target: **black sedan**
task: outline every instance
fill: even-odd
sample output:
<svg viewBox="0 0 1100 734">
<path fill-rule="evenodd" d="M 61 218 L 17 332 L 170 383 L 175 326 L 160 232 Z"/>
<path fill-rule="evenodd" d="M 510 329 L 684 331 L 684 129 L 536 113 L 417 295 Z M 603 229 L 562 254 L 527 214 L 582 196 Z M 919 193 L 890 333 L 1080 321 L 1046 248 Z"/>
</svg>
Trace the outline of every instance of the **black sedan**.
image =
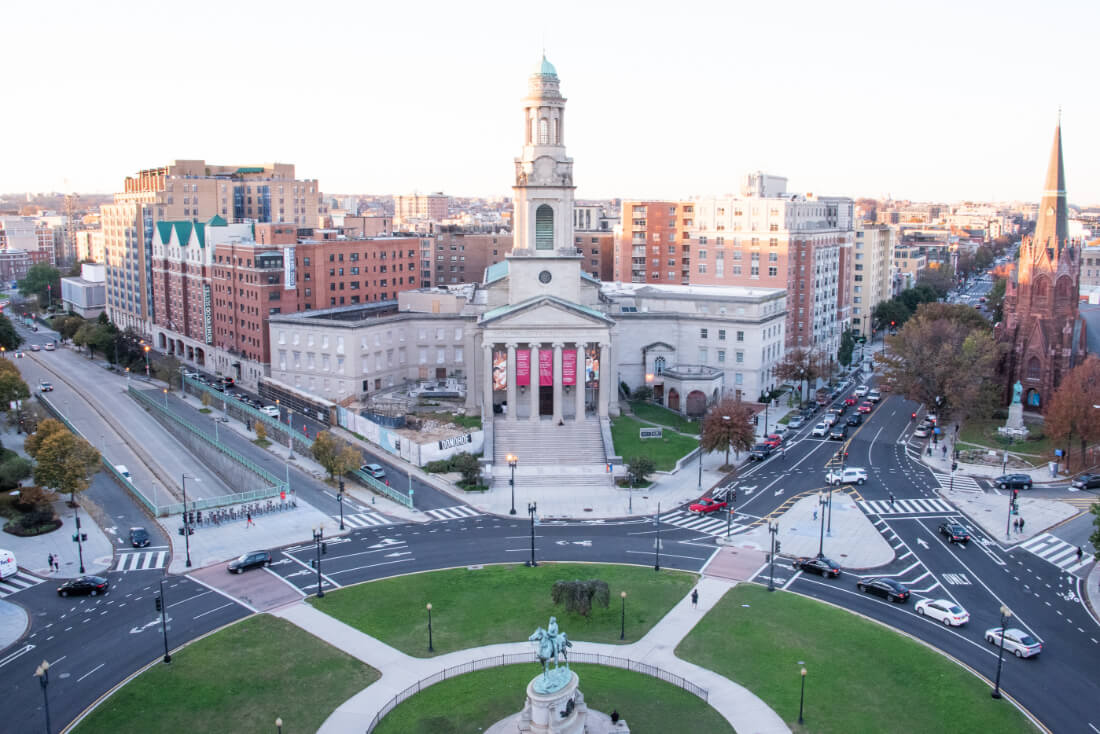
<svg viewBox="0 0 1100 734">
<path fill-rule="evenodd" d="M 891 578 L 880 577 L 863 579 L 857 582 L 857 587 L 860 591 L 884 598 L 892 602 L 905 603 L 909 598 L 910 592 L 907 587 Z"/>
<path fill-rule="evenodd" d="M 847 418 L 846 425 L 852 427 L 857 427 L 861 425 L 863 421 L 863 415 L 857 412 Z"/>
<path fill-rule="evenodd" d="M 108 590 L 109 583 L 106 578 L 95 576 L 83 576 L 67 581 L 58 587 L 58 594 L 63 597 L 67 597 L 71 595 L 88 595 L 95 596 L 99 594 L 104 593 Z"/>
<path fill-rule="evenodd" d="M 847 438 L 848 432 L 848 426 L 843 424 L 836 424 L 831 430 L 829 436 L 829 440 L 843 440 Z"/>
<path fill-rule="evenodd" d="M 828 558 L 819 558 L 815 557 L 807 558 L 803 557 L 794 560 L 792 565 L 795 570 L 816 573 L 822 576 L 826 576 L 835 578 L 839 576 L 841 572 L 840 565 Z"/>
<path fill-rule="evenodd" d="M 961 543 L 966 544 L 970 539 L 970 535 L 964 526 L 956 522 L 944 522 L 939 527 L 939 532 L 947 538 L 952 543 Z"/>
<path fill-rule="evenodd" d="M 151 541 L 148 531 L 143 527 L 131 527 L 129 535 L 131 545 L 136 548 L 149 546 Z"/>
<path fill-rule="evenodd" d="M 1032 489 L 1032 480 L 1030 476 L 1025 474 L 1008 474 L 999 477 L 993 480 L 995 485 L 1001 489 Z"/>
<path fill-rule="evenodd" d="M 1078 489 L 1093 489 L 1100 488 L 1100 474 L 1082 474 L 1071 482 L 1071 486 Z"/>
<path fill-rule="evenodd" d="M 227 566 L 227 572 L 240 574 L 249 569 L 269 566 L 272 561 L 272 554 L 268 551 L 255 551 L 245 554 L 230 562 Z"/>
<path fill-rule="evenodd" d="M 768 458 L 771 454 L 773 450 L 772 446 L 765 443 L 759 443 L 753 447 L 749 454 L 750 459 L 762 461 Z"/>
</svg>

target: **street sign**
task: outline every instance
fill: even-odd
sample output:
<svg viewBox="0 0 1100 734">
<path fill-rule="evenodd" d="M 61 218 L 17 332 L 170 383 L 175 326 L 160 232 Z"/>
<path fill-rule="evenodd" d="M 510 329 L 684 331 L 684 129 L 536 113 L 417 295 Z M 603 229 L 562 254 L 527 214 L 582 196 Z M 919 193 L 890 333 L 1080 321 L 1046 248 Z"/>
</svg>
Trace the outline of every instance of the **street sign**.
<svg viewBox="0 0 1100 734">
<path fill-rule="evenodd" d="M 639 435 L 641 440 L 657 438 L 662 438 L 663 434 L 663 429 L 659 427 L 645 427 L 639 429 Z"/>
</svg>

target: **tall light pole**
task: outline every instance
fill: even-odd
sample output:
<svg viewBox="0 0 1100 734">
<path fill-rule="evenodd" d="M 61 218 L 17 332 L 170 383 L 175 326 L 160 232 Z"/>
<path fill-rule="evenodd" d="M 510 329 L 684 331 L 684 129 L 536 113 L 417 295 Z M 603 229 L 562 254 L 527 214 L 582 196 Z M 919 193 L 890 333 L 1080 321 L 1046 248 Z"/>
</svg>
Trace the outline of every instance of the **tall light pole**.
<svg viewBox="0 0 1100 734">
<path fill-rule="evenodd" d="M 511 508 L 509 514 L 514 515 L 516 514 L 515 503 L 515 472 L 518 462 L 518 458 L 512 454 L 508 454 L 506 458 L 511 471 L 510 485 L 511 491 Z"/>
<path fill-rule="evenodd" d="M 805 679 L 808 671 L 803 667 L 800 672 L 801 678 L 801 682 L 800 705 L 798 722 L 800 725 L 804 723 L 803 713 L 804 703 Z"/>
<path fill-rule="evenodd" d="M 183 508 L 183 527 L 185 540 L 186 558 L 186 567 L 191 567 L 192 563 L 189 551 L 189 541 L 190 529 L 188 521 L 187 501 L 186 490 L 186 479 L 190 476 L 185 473 L 182 476 Z"/>
<path fill-rule="evenodd" d="M 819 544 L 819 551 L 817 555 L 819 559 L 824 558 L 823 549 L 823 544 L 825 520 L 825 510 L 823 509 L 826 503 L 825 492 L 819 491 L 818 497 L 819 501 L 820 515 L 821 526 Z"/>
<path fill-rule="evenodd" d="M 289 460 L 294 460 L 293 443 L 293 437 L 292 410 L 288 405 L 287 409 L 288 425 L 288 436 Z"/>
<path fill-rule="evenodd" d="M 167 410 L 168 408 L 168 390 L 167 388 L 163 388 L 164 400 L 165 409 Z"/>
<path fill-rule="evenodd" d="M 1012 616 L 1011 610 L 1003 604 L 1000 608 L 1001 620 L 1001 636 L 998 654 L 998 664 L 995 682 L 995 687 L 990 696 L 996 700 L 1002 698 L 999 686 L 1003 663 L 1004 639 L 1008 621 Z"/>
<path fill-rule="evenodd" d="M 316 545 L 316 559 L 315 563 L 317 570 L 317 598 L 324 598 L 324 593 L 322 586 L 322 577 L 321 558 L 323 554 L 327 554 L 327 545 L 323 540 L 323 524 L 313 530 L 313 538 Z"/>
<path fill-rule="evenodd" d="M 426 607 L 428 618 L 429 652 L 434 652 L 432 629 L 432 605 L 429 601 L 426 605 Z"/>
<path fill-rule="evenodd" d="M 778 521 L 769 521 L 768 528 L 771 538 L 771 545 L 770 562 L 771 566 L 769 580 L 768 591 L 775 591 L 774 579 L 775 557 L 778 550 L 777 536 L 779 529 Z"/>
<path fill-rule="evenodd" d="M 620 598 L 621 596 L 621 624 L 620 641 L 625 640 L 625 600 L 627 596 L 627 592 L 621 591 Z"/>
<path fill-rule="evenodd" d="M 345 487 L 343 478 L 339 478 L 339 491 L 337 497 L 340 513 L 340 524 L 339 528 L 342 532 L 345 528 L 343 512 L 344 494 Z"/>
<path fill-rule="evenodd" d="M 535 515 L 537 511 L 537 503 L 533 502 L 528 502 L 528 511 L 530 518 L 531 555 L 529 562 L 525 565 L 529 567 L 535 567 L 538 565 L 535 559 Z"/>
<path fill-rule="evenodd" d="M 151 377 L 150 376 L 150 347 L 147 345 L 144 346 L 145 365 L 147 378 Z"/>
<path fill-rule="evenodd" d="M 79 570 L 81 574 L 85 573 L 85 568 L 83 559 L 82 548 L 83 537 L 80 520 L 78 512 L 78 507 L 74 507 L 75 531 L 73 539 L 77 544 L 78 546 Z"/>
<path fill-rule="evenodd" d="M 48 698 L 47 689 L 49 681 L 48 672 L 50 666 L 48 661 L 44 660 L 36 669 L 34 674 L 39 680 L 43 694 L 46 733 L 51 734 L 52 730 L 50 719 L 49 703 Z"/>
<path fill-rule="evenodd" d="M 660 562 L 659 558 L 660 550 L 660 502 L 658 502 L 658 508 L 654 520 L 656 527 L 655 554 L 655 559 L 654 570 L 659 572 L 660 568 Z"/>
<path fill-rule="evenodd" d="M 833 489 L 833 485 L 831 483 L 828 488 L 826 507 L 828 514 L 828 520 L 826 530 L 826 534 L 831 538 L 831 497 Z M 843 460 L 842 458 L 841 472 L 843 473 Z"/>
</svg>

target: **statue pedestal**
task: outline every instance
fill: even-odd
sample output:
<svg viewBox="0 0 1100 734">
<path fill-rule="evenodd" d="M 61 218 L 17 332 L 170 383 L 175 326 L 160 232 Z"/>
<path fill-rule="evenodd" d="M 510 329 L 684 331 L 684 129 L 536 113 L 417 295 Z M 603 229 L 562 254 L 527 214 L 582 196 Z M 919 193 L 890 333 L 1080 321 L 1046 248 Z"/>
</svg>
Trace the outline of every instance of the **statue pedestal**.
<svg viewBox="0 0 1100 734">
<path fill-rule="evenodd" d="M 1008 416 L 1005 426 L 997 429 L 1000 434 L 1022 439 L 1028 437 L 1029 431 L 1024 424 L 1023 419 L 1023 405 L 1019 403 L 1010 404 Z"/>
<path fill-rule="evenodd" d="M 625 720 L 612 723 L 608 715 L 595 711 L 590 711 L 578 686 L 579 680 L 576 674 L 570 671 L 570 680 L 565 686 L 551 693 L 540 693 L 535 690 L 535 684 L 542 676 L 538 676 L 528 685 L 526 703 L 522 711 L 494 724 L 486 730 L 486 734 L 629 734 L 629 728 Z"/>
</svg>

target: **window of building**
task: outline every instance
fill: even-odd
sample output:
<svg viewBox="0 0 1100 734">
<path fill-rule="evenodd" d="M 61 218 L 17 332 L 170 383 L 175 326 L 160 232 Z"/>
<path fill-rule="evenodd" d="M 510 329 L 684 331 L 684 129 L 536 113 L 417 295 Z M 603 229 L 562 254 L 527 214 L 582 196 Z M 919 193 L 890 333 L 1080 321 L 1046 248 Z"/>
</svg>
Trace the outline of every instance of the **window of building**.
<svg viewBox="0 0 1100 734">
<path fill-rule="evenodd" d="M 717 350 L 717 359 L 718 363 L 725 363 L 726 359 L 726 350 Z"/>
<path fill-rule="evenodd" d="M 700 338 L 703 339 L 707 339 L 708 337 L 708 329 L 706 328 L 701 328 L 700 331 Z"/>
<path fill-rule="evenodd" d="M 706 364 L 708 359 L 708 349 L 705 347 L 700 347 L 698 353 L 698 358 L 699 364 Z"/>
</svg>

